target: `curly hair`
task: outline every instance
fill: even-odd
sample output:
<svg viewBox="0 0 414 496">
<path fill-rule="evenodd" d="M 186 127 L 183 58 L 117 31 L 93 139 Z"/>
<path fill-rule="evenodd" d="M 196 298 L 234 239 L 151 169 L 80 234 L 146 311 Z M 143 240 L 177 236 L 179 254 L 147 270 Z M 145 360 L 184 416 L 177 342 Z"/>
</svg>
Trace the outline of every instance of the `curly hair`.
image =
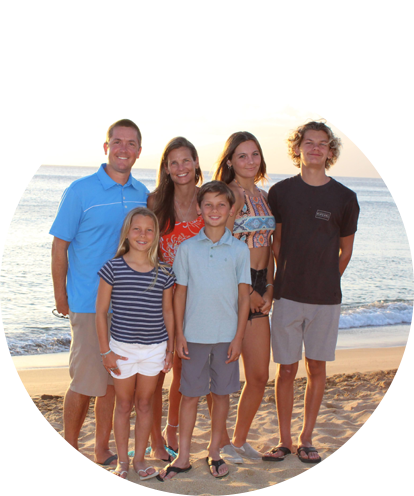
<svg viewBox="0 0 414 496">
<path fill-rule="evenodd" d="M 312 121 L 300 126 L 290 134 L 286 141 L 288 146 L 288 154 L 296 167 L 300 168 L 300 157 L 295 153 L 295 148 L 300 146 L 305 134 L 307 130 L 323 131 L 327 134 L 329 141 L 329 146 L 332 153 L 332 157 L 326 160 L 325 168 L 328 169 L 335 164 L 340 154 L 340 147 L 342 146 L 341 139 L 335 136 L 331 129 L 322 121 Z"/>
<path fill-rule="evenodd" d="M 261 159 L 261 163 L 254 182 L 256 183 L 266 178 L 266 163 L 264 159 L 262 150 L 259 142 L 255 136 L 249 132 L 245 131 L 241 131 L 232 134 L 225 143 L 224 149 L 217 163 L 216 169 L 213 175 L 213 179 L 223 181 L 227 184 L 230 184 L 235 178 L 235 173 L 233 167 L 229 167 L 227 164 L 228 160 L 231 160 L 236 149 L 239 145 L 247 141 L 253 141 L 256 145 L 260 153 Z"/>
</svg>

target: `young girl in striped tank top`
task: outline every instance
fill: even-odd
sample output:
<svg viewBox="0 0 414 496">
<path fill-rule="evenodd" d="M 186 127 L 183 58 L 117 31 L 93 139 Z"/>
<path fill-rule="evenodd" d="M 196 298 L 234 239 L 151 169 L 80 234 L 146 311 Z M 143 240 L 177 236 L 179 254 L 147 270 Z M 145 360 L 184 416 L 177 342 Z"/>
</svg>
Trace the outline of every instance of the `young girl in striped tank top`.
<svg viewBox="0 0 414 496">
<path fill-rule="evenodd" d="M 152 403 L 160 372 L 166 373 L 172 369 L 174 348 L 174 320 L 172 303 L 173 289 L 175 278 L 170 266 L 159 262 L 159 231 L 157 219 L 153 212 L 145 208 L 139 207 L 131 211 L 124 220 L 118 249 L 114 259 L 108 261 L 99 272 L 100 280 L 96 305 L 96 324 L 103 365 L 114 379 L 116 402 L 114 418 L 114 433 L 118 456 L 118 464 L 113 473 L 123 478 L 127 477 L 129 465 L 128 445 L 130 425 L 130 413 L 134 404 L 136 412 L 135 447 L 133 467 L 143 481 L 159 474 L 154 468 L 147 465 L 144 458 L 152 423 Z M 113 311 L 111 324 L 110 341 L 108 342 L 107 316 L 110 304 Z"/>
</svg>

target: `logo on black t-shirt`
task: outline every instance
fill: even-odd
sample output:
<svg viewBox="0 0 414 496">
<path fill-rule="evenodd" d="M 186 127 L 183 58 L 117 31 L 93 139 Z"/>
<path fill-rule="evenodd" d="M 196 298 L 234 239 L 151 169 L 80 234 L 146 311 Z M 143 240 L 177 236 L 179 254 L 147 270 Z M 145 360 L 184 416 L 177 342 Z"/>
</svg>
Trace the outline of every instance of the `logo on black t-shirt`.
<svg viewBox="0 0 414 496">
<path fill-rule="evenodd" d="M 317 210 L 315 217 L 315 218 L 323 220 L 329 221 L 331 214 L 331 212 L 321 211 L 323 210 Z"/>
</svg>

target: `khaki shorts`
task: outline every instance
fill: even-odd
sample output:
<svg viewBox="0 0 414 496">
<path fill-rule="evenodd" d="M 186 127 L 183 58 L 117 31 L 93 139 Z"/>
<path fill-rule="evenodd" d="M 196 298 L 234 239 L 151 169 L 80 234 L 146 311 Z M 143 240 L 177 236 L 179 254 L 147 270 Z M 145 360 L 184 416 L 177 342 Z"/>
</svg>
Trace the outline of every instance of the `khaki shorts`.
<svg viewBox="0 0 414 496">
<path fill-rule="evenodd" d="M 306 358 L 321 361 L 334 361 L 338 330 L 341 305 L 318 305 L 301 303 L 282 298 L 274 301 L 271 326 L 271 337 L 273 360 L 276 363 L 288 365 L 300 361 L 302 357 L 302 343 L 304 343 Z"/>
<path fill-rule="evenodd" d="M 113 385 L 113 380 L 102 364 L 99 345 L 95 323 L 95 313 L 75 313 L 69 312 L 72 338 L 70 350 L 69 363 L 69 371 L 71 379 L 70 388 L 74 392 L 88 396 L 105 396 L 108 385 Z M 112 316 L 108 315 L 108 335 Z"/>
<path fill-rule="evenodd" d="M 240 387 L 239 370 L 239 360 L 226 364 L 228 350 L 230 343 L 207 344 L 193 343 L 187 342 L 190 360 L 181 359 L 182 367 L 180 389 L 179 389 L 182 394 L 189 397 L 194 397 L 205 396 L 211 392 L 218 395 L 227 395 L 239 391 Z"/>
</svg>

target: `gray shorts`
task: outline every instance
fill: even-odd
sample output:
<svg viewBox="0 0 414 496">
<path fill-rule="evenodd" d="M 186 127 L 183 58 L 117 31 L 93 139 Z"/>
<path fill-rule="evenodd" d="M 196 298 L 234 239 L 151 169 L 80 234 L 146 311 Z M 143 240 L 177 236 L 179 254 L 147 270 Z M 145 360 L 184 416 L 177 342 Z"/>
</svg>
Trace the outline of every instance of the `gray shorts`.
<svg viewBox="0 0 414 496">
<path fill-rule="evenodd" d="M 69 312 L 72 338 L 70 350 L 69 363 L 69 371 L 71 379 L 70 388 L 74 392 L 88 396 L 105 396 L 108 385 L 113 385 L 113 380 L 111 376 L 104 367 L 100 355 L 100 351 L 95 322 L 95 313 L 77 313 Z M 108 315 L 108 334 L 110 329 L 111 315 Z"/>
<path fill-rule="evenodd" d="M 305 358 L 322 361 L 335 361 L 335 351 L 337 340 L 341 305 L 320 305 L 301 303 L 282 298 L 274 301 L 271 326 L 271 337 L 273 360 L 276 363 L 288 365 L 300 361 L 302 357 L 302 342 L 305 346 Z"/>
<path fill-rule="evenodd" d="M 180 392 L 184 395 L 190 397 L 198 397 L 207 395 L 211 392 L 218 395 L 227 395 L 239 391 L 240 387 L 239 370 L 239 360 L 226 364 L 228 350 L 230 343 L 207 344 L 193 343 L 187 343 L 190 360 L 181 359 L 182 366 Z"/>
</svg>

